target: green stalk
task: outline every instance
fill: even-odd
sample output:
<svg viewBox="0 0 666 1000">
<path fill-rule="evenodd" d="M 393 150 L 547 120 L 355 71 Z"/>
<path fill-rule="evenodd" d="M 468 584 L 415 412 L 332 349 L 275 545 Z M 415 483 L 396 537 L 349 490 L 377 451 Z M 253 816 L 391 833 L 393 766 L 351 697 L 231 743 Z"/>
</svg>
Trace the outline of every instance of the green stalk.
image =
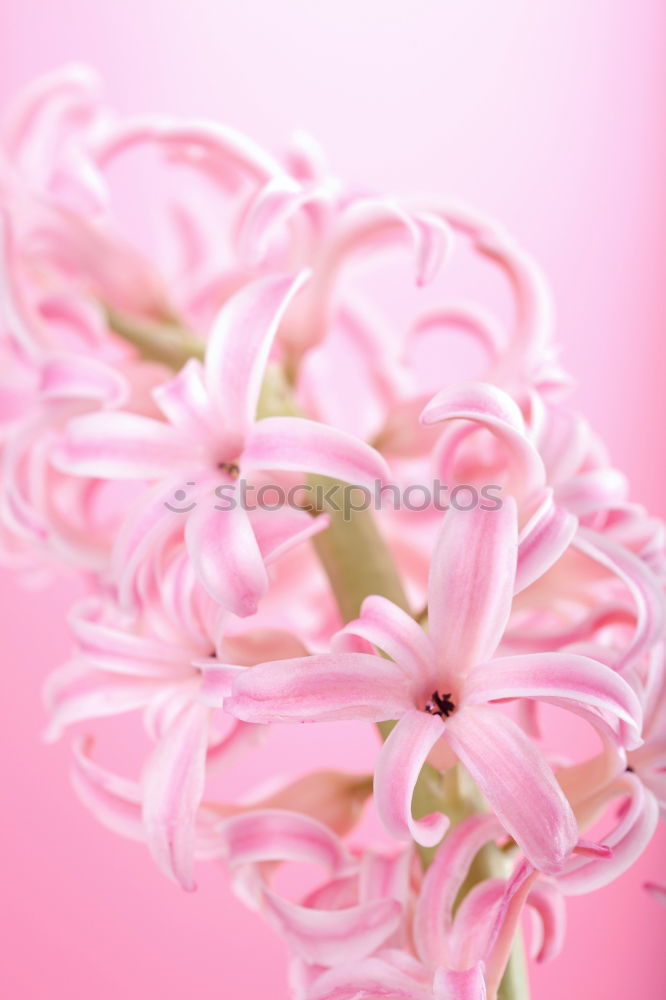
<svg viewBox="0 0 666 1000">
<path fill-rule="evenodd" d="M 111 330 L 123 339 L 135 346 L 144 359 L 159 362 L 178 372 L 191 357 L 203 360 L 205 354 L 205 342 L 183 327 L 171 322 L 163 322 L 127 314 L 113 307 L 106 305 L 105 310 L 107 322 Z"/>
</svg>

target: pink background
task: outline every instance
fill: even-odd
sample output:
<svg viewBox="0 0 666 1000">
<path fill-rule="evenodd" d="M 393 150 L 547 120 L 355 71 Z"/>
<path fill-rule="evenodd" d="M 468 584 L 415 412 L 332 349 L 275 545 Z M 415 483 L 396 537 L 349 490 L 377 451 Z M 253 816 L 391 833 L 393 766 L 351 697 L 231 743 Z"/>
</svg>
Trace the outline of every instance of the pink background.
<svg viewBox="0 0 666 1000">
<path fill-rule="evenodd" d="M 663 122 L 666 87 L 666 7 L 661 0 L 478 1 L 462 0 L 188 0 L 4 0 L 0 16 L 0 100 L 35 74 L 75 57 L 96 65 L 107 78 L 109 97 L 125 110 L 160 110 L 218 116 L 278 149 L 295 127 L 307 127 L 319 137 L 339 173 L 351 180 L 378 183 L 385 189 L 439 191 L 469 200 L 502 220 L 543 264 L 555 290 L 565 361 L 579 381 L 578 399 L 610 444 L 614 460 L 632 475 L 636 496 L 663 515 L 666 486 L 661 447 L 666 420 L 664 319 L 666 149 Z M 40 742 L 42 678 L 68 652 L 63 616 L 72 593 L 61 587 L 37 594 L 22 592 L 6 573 L 2 578 L 3 658 L 10 682 L 2 699 L 3 859 L 4 963 L 0 993 L 15 1000 L 105 998 L 287 998 L 282 946 L 264 926 L 230 897 L 222 871 L 202 867 L 199 893 L 187 897 L 160 876 L 140 848 L 99 828 L 69 792 L 66 745 L 46 749 Z M 639 865 L 612 887 L 570 904 L 570 933 L 563 957 L 534 974 L 534 1000 L 568 997 L 612 1000 L 663 995 L 666 912 L 641 893 L 640 882 L 647 876 L 662 876 L 665 838 L 661 833 Z M 317 756 L 353 767 L 357 748 L 331 732 Z M 303 758 L 279 736 L 276 751 L 285 767 Z M 269 758 L 261 756 L 248 767 L 255 779 Z"/>
</svg>

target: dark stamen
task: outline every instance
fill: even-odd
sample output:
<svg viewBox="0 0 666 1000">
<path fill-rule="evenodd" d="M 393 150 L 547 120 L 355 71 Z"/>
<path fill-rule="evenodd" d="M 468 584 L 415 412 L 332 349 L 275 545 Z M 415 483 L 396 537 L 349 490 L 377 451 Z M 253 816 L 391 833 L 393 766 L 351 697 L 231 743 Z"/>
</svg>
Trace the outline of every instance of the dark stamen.
<svg viewBox="0 0 666 1000">
<path fill-rule="evenodd" d="M 219 470 L 227 472 L 231 477 L 231 478 L 236 479 L 240 473 L 240 469 L 237 463 L 233 462 L 221 462 L 217 465 Z"/>
<path fill-rule="evenodd" d="M 451 692 L 440 694 L 436 690 L 424 707 L 424 710 L 430 714 L 437 715 L 443 718 L 447 718 L 455 711 L 455 705 L 451 699 Z"/>
</svg>

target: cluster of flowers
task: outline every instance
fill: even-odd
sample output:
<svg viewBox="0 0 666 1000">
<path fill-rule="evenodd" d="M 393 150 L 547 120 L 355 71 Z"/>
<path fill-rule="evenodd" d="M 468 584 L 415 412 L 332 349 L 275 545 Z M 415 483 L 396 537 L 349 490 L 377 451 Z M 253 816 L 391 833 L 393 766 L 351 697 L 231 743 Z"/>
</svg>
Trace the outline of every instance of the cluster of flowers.
<svg viewBox="0 0 666 1000">
<path fill-rule="evenodd" d="M 104 824 L 146 844 L 163 872 L 192 890 L 196 858 L 224 858 L 241 899 L 264 914 L 291 946 L 293 995 L 308 1000 L 394 997 L 443 1000 L 526 995 L 510 952 L 525 909 L 537 915 L 532 947 L 541 960 L 558 953 L 564 934 L 564 898 L 608 883 L 629 867 L 647 846 L 666 802 L 664 526 L 627 497 L 627 485 L 584 420 L 564 403 L 570 381 L 557 363 L 548 293 L 537 269 L 500 226 L 462 207 L 436 201 L 412 203 L 344 189 L 329 173 L 316 144 L 300 135 L 282 161 L 225 126 L 159 116 L 118 117 L 102 102 L 94 73 L 74 65 L 33 83 L 12 106 L 2 129 L 0 155 L 1 542 L 3 559 L 29 579 L 75 570 L 87 591 L 69 617 L 75 653 L 46 683 L 51 739 L 75 726 L 72 779 L 80 798 Z M 269 793 L 219 803 L 205 793 L 213 769 L 227 768 L 277 726 L 336 720 L 379 724 L 374 776 L 326 771 L 277 781 Z M 232 495 L 238 483 L 408 485 L 434 481 L 501 489 L 501 503 L 449 509 L 360 511 L 345 519 L 324 504 L 265 509 L 195 502 L 224 484 Z M 103 767 L 92 750 L 91 722 L 141 712 L 151 748 L 135 781 Z M 502 275 L 511 297 L 493 307 L 448 298 L 456 260 Z M 549 720 L 565 710 L 591 726 L 596 750 L 584 759 L 570 759 L 566 724 L 556 747 L 543 738 Z M 320 882 L 295 901 L 275 874 L 292 862 L 311 862 L 324 870 Z M 453 333 L 473 343 L 482 377 L 470 382 L 450 378 Z M 157 251 L 140 250 L 136 208 L 154 196 L 161 210 Z M 371 808 L 388 836 L 379 848 L 353 841 L 353 829 Z M 122 221 L 123 192 L 134 178 L 140 189 Z M 359 265 L 383 263 L 383 278 Z"/>
</svg>

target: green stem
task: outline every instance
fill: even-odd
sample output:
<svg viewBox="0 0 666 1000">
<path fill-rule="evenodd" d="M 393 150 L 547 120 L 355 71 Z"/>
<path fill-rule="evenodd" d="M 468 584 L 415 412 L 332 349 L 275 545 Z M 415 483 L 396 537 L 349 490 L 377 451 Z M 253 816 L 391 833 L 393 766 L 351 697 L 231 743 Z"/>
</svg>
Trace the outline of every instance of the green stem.
<svg viewBox="0 0 666 1000">
<path fill-rule="evenodd" d="M 192 357 L 203 360 L 205 354 L 205 342 L 195 336 L 192 332 L 173 322 L 163 322 L 127 314 L 110 306 L 105 306 L 106 319 L 110 329 L 123 339 L 135 346 L 144 359 L 159 362 L 177 371 Z"/>
</svg>

